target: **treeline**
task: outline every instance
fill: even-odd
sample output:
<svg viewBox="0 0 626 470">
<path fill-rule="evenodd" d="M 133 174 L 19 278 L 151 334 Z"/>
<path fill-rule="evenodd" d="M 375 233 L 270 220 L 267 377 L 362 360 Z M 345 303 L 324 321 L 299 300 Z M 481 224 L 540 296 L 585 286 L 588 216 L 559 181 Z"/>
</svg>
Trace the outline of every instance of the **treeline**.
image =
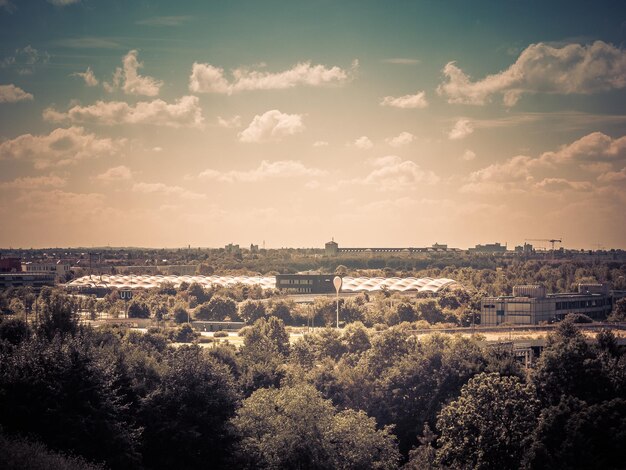
<svg viewBox="0 0 626 470">
<path fill-rule="evenodd" d="M 436 334 L 418 339 L 402 324 L 376 332 L 355 321 L 342 330 L 323 329 L 291 343 L 283 321 L 276 316 L 262 317 L 244 331 L 244 346 L 174 346 L 165 330 L 152 329 L 145 334 L 111 327 L 93 329 L 78 324 L 76 302 L 62 293 L 50 290 L 40 300 L 39 322 L 30 324 L 18 319 L 3 319 L 0 326 L 0 462 L 13 462 L 13 468 L 19 468 L 19 456 L 30 450 L 30 462 L 42 461 L 41 468 L 77 468 L 81 462 L 114 469 L 217 468 L 385 469 L 464 468 L 499 469 L 623 468 L 626 457 L 626 356 L 611 332 L 603 330 L 592 345 L 569 320 L 561 323 L 532 371 L 523 370 L 507 347 L 486 347 L 477 340 Z"/>
</svg>

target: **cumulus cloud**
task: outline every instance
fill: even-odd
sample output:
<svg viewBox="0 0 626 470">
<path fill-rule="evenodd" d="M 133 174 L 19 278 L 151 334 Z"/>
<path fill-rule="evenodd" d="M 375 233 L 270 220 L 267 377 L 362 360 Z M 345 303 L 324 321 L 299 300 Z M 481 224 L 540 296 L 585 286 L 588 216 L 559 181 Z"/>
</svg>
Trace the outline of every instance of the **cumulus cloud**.
<svg viewBox="0 0 626 470">
<path fill-rule="evenodd" d="M 583 137 L 568 145 L 563 146 L 558 150 L 554 152 L 546 152 L 540 156 L 541 160 L 547 163 L 556 163 L 574 160 L 590 162 L 603 162 L 619 160 L 626 158 L 626 136 L 615 139 L 601 132 L 594 132 Z"/>
<path fill-rule="evenodd" d="M 305 127 L 302 121 L 302 115 L 296 114 L 287 114 L 275 109 L 268 111 L 261 115 L 256 115 L 246 129 L 239 133 L 239 140 L 247 143 L 271 141 L 276 141 L 286 136 L 294 135 L 303 131 Z"/>
<path fill-rule="evenodd" d="M 81 77 L 84 81 L 87 86 L 92 87 L 97 86 L 99 83 L 98 79 L 96 78 L 94 73 L 93 72 L 90 67 L 87 67 L 86 71 L 84 72 L 77 72 L 70 75 L 73 76 Z"/>
<path fill-rule="evenodd" d="M 20 101 L 29 100 L 33 100 L 33 95 L 12 84 L 7 85 L 0 85 L 0 103 L 12 103 Z"/>
<path fill-rule="evenodd" d="M 56 188 L 60 188 L 65 186 L 67 182 L 66 179 L 55 175 L 47 175 L 49 176 L 27 177 L 20 177 L 10 181 L 0 182 L 0 189 L 8 189 L 31 190 L 39 189 L 47 187 Z"/>
<path fill-rule="evenodd" d="M 96 176 L 96 179 L 101 181 L 108 182 L 112 182 L 119 181 L 128 180 L 132 179 L 132 172 L 127 166 L 121 165 L 122 166 L 113 167 L 102 173 Z"/>
<path fill-rule="evenodd" d="M 449 103 L 456 103 L 482 105 L 490 101 L 494 95 L 501 95 L 505 106 L 514 106 L 524 93 L 587 94 L 626 87 L 626 53 L 621 49 L 601 41 L 597 41 L 590 45 L 570 44 L 559 47 L 541 43 L 529 45 L 519 56 L 515 63 L 502 72 L 486 76 L 483 80 L 473 81 L 453 62 L 448 63 L 443 70 L 446 80 L 437 89 L 439 94 L 447 97 Z"/>
<path fill-rule="evenodd" d="M 195 93 L 213 93 L 230 94 L 243 91 L 258 90 L 276 90 L 292 88 L 299 85 L 318 86 L 344 83 L 350 78 L 350 72 L 336 66 L 328 68 L 323 65 L 313 65 L 309 62 L 298 63 L 290 69 L 280 72 L 274 73 L 243 68 L 239 68 L 232 71 L 232 79 L 228 79 L 225 75 L 224 69 L 207 63 L 196 63 L 192 67 L 192 71 L 189 81 L 189 90 Z M 358 67 L 358 62 L 354 61 L 353 68 Z"/>
<path fill-rule="evenodd" d="M 373 186 L 380 191 L 396 191 L 414 188 L 422 184 L 436 184 L 440 179 L 431 171 L 424 170 L 417 164 L 409 160 L 402 160 L 399 156 L 390 155 L 373 160 L 371 163 L 374 168 L 361 182 L 364 184 Z"/>
<path fill-rule="evenodd" d="M 406 95 L 398 97 L 388 96 L 384 97 L 380 103 L 383 106 L 389 106 L 393 107 L 406 109 L 415 108 L 426 108 L 429 104 L 426 99 L 424 91 L 420 91 L 413 95 Z"/>
<path fill-rule="evenodd" d="M 160 99 L 137 103 L 133 106 L 125 102 L 115 101 L 107 102 L 98 100 L 94 105 L 85 106 L 75 105 L 65 112 L 59 112 L 52 108 L 44 109 L 43 116 L 45 120 L 56 122 L 87 123 L 93 123 L 105 125 L 138 124 L 144 124 L 173 127 L 201 127 L 204 120 L 198 98 L 194 96 L 184 96 L 172 103 L 168 103 Z"/>
<path fill-rule="evenodd" d="M 578 167 L 588 171 L 590 165 L 598 170 L 606 170 L 612 163 L 626 161 L 626 136 L 614 139 L 600 132 L 594 132 L 583 137 L 554 151 L 545 152 L 534 158 L 523 155 L 519 155 L 502 162 L 495 163 L 471 173 L 467 179 L 467 184 L 461 187 L 461 192 L 475 192 L 490 193 L 534 188 L 548 191 L 569 190 L 586 191 L 594 187 L 590 181 L 578 181 L 568 180 L 561 177 L 546 177 L 545 173 L 550 170 L 563 172 L 563 167 L 573 173 Z M 597 182 L 608 183 L 620 180 L 620 172 L 606 171 L 597 177 Z"/>
<path fill-rule="evenodd" d="M 120 88 L 127 94 L 133 95 L 154 96 L 158 95 L 163 82 L 152 77 L 148 76 L 143 76 L 138 73 L 138 70 L 143 67 L 143 63 L 138 60 L 138 50 L 131 50 L 122 58 L 123 68 L 117 67 L 111 82 L 105 82 L 103 85 L 107 91 L 112 92 Z"/>
<path fill-rule="evenodd" d="M 449 131 L 448 135 L 449 139 L 453 140 L 457 140 L 462 139 L 473 133 L 474 129 L 472 123 L 467 119 L 459 119 L 455 124 L 453 128 Z"/>
<path fill-rule="evenodd" d="M 318 169 L 306 167 L 302 162 L 290 160 L 271 162 L 263 160 L 258 168 L 245 171 L 234 171 L 222 172 L 212 169 L 208 169 L 199 174 L 199 178 L 230 183 L 239 182 L 257 182 L 269 179 L 280 178 L 313 177 L 324 175 L 325 172 Z"/>
<path fill-rule="evenodd" d="M 82 127 L 71 127 L 69 128 L 59 128 L 54 130 L 47 135 L 37 135 L 25 134 L 10 140 L 0 143 L 0 159 L 16 159 L 33 160 L 36 168 L 43 168 L 56 165 L 58 166 L 70 164 L 82 159 L 116 155 L 121 152 L 126 142 L 124 139 L 99 138 L 94 134 L 86 132 Z"/>
<path fill-rule="evenodd" d="M 353 145 L 358 148 L 364 150 L 368 150 L 372 148 L 373 144 L 371 140 L 366 136 L 361 136 L 354 141 Z"/>
<path fill-rule="evenodd" d="M 182 199 L 191 200 L 202 200 L 206 199 L 206 195 L 190 191 L 180 186 L 172 186 L 161 183 L 152 183 L 138 182 L 133 185 L 132 189 L 134 192 L 146 194 L 153 194 L 178 197 Z"/>
<path fill-rule="evenodd" d="M 475 159 L 476 155 L 473 151 L 468 149 L 468 150 L 465 151 L 461 157 L 462 160 L 466 161 L 470 161 Z"/>
<path fill-rule="evenodd" d="M 231 118 L 223 118 L 220 116 L 217 117 L 217 121 L 219 126 L 225 128 L 237 128 L 241 127 L 242 123 L 241 122 L 241 116 L 237 115 L 236 115 Z"/>
<path fill-rule="evenodd" d="M 409 132 L 403 131 L 397 136 L 390 138 L 386 139 L 386 142 L 390 145 L 394 147 L 400 147 L 409 144 L 415 140 L 415 136 Z"/>
<path fill-rule="evenodd" d="M 4 9 L 5 11 L 9 13 L 13 13 L 16 9 L 15 5 L 10 1 L 8 0 L 0 0 L 0 8 Z"/>
</svg>

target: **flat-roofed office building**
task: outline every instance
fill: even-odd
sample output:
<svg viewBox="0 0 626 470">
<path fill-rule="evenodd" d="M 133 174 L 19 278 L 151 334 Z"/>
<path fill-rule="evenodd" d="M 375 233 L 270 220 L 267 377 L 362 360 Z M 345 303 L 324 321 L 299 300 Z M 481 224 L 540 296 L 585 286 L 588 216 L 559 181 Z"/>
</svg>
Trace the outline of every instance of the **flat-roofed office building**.
<svg viewBox="0 0 626 470">
<path fill-rule="evenodd" d="M 569 313 L 577 313 L 584 314 L 594 319 L 603 319 L 611 312 L 613 303 L 608 284 L 578 284 L 578 291 L 574 293 L 552 294 L 546 294 L 545 287 L 536 285 L 528 286 L 514 286 L 512 296 L 488 297 L 483 298 L 481 302 L 481 324 L 487 326 L 496 326 L 502 324 L 524 325 L 561 320 Z"/>
</svg>

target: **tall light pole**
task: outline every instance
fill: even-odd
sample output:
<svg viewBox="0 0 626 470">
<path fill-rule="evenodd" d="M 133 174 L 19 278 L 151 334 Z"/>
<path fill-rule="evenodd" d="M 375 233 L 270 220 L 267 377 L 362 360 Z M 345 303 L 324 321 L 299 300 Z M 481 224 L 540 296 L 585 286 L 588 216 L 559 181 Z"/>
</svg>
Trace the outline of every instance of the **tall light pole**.
<svg viewBox="0 0 626 470">
<path fill-rule="evenodd" d="M 336 290 L 336 326 L 338 330 L 339 328 L 339 292 L 341 288 L 342 284 L 342 278 L 339 276 L 335 276 L 333 280 L 333 283 Z"/>
</svg>

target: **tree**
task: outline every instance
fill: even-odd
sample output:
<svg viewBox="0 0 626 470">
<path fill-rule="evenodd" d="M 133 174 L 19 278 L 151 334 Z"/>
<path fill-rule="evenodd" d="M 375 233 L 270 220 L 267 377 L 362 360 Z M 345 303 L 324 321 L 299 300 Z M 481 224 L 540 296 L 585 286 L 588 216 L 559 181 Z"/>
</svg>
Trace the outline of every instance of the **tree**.
<svg viewBox="0 0 626 470">
<path fill-rule="evenodd" d="M 559 403 L 563 394 L 577 397 L 590 403 L 594 403 L 615 397 L 615 391 L 610 379 L 603 369 L 602 363 L 594 350 L 590 347 L 582 333 L 575 327 L 573 321 L 567 319 L 559 323 L 554 333 L 548 336 L 548 343 L 538 361 L 532 376 L 539 397 L 545 405 L 555 405 Z"/>
<path fill-rule="evenodd" d="M 462 388 L 460 397 L 443 408 L 437 420 L 437 427 L 441 434 L 439 438 L 438 462 L 456 468 L 493 469 L 517 469 L 529 442 L 528 438 L 535 426 L 537 419 L 538 404 L 533 387 L 523 383 L 518 377 L 503 377 L 496 373 L 482 373 L 473 378 Z"/>
<path fill-rule="evenodd" d="M 391 469 L 396 467 L 399 456 L 389 429 L 376 430 L 375 421 L 363 413 L 351 410 L 338 413 L 329 400 L 325 400 L 310 384 L 278 389 L 259 389 L 244 401 L 235 418 L 231 421 L 240 439 L 238 454 L 243 468 L 359 469 L 364 468 Z"/>
<path fill-rule="evenodd" d="M 257 320 L 266 316 L 267 312 L 266 313 L 265 303 L 258 300 L 247 300 L 239 304 L 239 317 L 247 323 L 252 324 Z"/>
<path fill-rule="evenodd" d="M 123 377 L 101 350 L 93 347 L 89 339 L 79 333 L 73 337 L 56 335 L 49 341 L 45 336 L 22 342 L 16 349 L 0 351 L 0 424 L 7 433 L 35 436 L 50 448 L 78 454 L 88 459 L 105 462 L 112 468 L 127 468 L 139 465 L 138 440 L 139 430 L 134 422 L 127 398 L 120 387 Z"/>
<path fill-rule="evenodd" d="M 167 370 L 163 375 L 157 388 L 143 400 L 140 412 L 140 422 L 144 429 L 143 437 L 144 459 L 147 466 L 157 469 L 176 468 L 216 468 L 221 466 L 229 453 L 232 438 L 227 423 L 234 413 L 239 398 L 232 377 L 227 367 L 206 354 L 201 348 L 194 346 L 183 346 L 171 352 L 167 359 Z"/>
<path fill-rule="evenodd" d="M 173 312 L 173 318 L 176 323 L 187 323 L 190 317 L 187 309 L 184 305 L 180 304 L 178 304 L 174 307 Z"/>
<path fill-rule="evenodd" d="M 40 321 L 38 327 L 39 332 L 51 339 L 55 334 L 63 334 L 67 333 L 74 334 L 78 328 L 78 317 L 77 315 L 78 307 L 75 301 L 70 297 L 58 291 L 44 288 L 40 295 Z"/>
<path fill-rule="evenodd" d="M 141 300 L 133 299 L 130 303 L 128 310 L 128 318 L 150 318 L 150 308 L 145 302 Z"/>
<path fill-rule="evenodd" d="M 616 399 L 589 406 L 579 399 L 564 396 L 558 405 L 546 408 L 542 411 L 538 425 L 533 433 L 532 444 L 526 458 L 525 466 L 530 469 L 538 469 L 555 470 L 564 468 L 573 469 L 622 469 L 626 460 L 626 449 L 623 444 L 626 439 L 626 400 Z"/>
<path fill-rule="evenodd" d="M 231 320 L 236 319 L 237 307 L 236 302 L 229 298 L 215 295 L 207 303 L 203 304 L 196 310 L 195 315 L 198 318 L 204 320 L 212 320 L 221 321 L 227 318 Z"/>
<path fill-rule="evenodd" d="M 621 322 L 626 321 L 626 297 L 616 300 L 612 311 L 608 318 L 608 321 L 617 322 Z"/>
</svg>

